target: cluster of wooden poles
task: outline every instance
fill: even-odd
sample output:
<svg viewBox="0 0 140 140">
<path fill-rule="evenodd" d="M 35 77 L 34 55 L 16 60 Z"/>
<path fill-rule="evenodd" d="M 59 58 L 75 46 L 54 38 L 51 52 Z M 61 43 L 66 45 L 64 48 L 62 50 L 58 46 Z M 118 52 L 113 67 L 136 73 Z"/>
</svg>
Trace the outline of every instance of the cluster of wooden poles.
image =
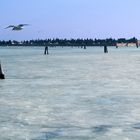
<svg viewBox="0 0 140 140">
<path fill-rule="evenodd" d="M 5 76 L 2 71 L 1 62 L 0 64 L 0 79 L 5 79 Z M 46 55 L 47 54 L 48 56 L 49 52 L 48 46 L 46 46 L 44 51 L 44 55 Z M 104 45 L 104 53 L 108 53 L 108 49 L 106 45 Z M 86 49 L 86 46 L 82 47 L 85 49 Z M 116 48 L 118 48 L 117 46 Z"/>
<path fill-rule="evenodd" d="M 46 46 L 44 51 L 44 55 L 48 54 L 47 55 L 49 54 L 48 46 Z M 106 45 L 104 47 L 104 53 L 108 53 L 108 49 Z M 86 49 L 86 46 L 85 46 L 82 48 Z"/>
</svg>

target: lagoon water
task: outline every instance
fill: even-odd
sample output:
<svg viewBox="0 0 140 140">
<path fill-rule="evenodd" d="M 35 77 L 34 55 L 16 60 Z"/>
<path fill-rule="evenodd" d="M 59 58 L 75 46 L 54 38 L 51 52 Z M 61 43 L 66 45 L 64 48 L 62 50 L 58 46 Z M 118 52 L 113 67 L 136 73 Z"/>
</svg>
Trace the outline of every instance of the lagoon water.
<svg viewBox="0 0 140 140">
<path fill-rule="evenodd" d="M 139 140 L 140 136 L 140 49 L 135 48 L 108 48 L 110 53 L 106 54 L 103 53 L 103 48 L 98 47 L 92 48 L 87 48 L 86 50 L 78 48 L 49 48 L 50 54 L 48 55 L 43 55 L 44 51 L 44 47 L 0 47 L 0 59 L 2 63 L 2 67 L 6 77 L 6 80 L 0 80 L 0 140 Z"/>
</svg>

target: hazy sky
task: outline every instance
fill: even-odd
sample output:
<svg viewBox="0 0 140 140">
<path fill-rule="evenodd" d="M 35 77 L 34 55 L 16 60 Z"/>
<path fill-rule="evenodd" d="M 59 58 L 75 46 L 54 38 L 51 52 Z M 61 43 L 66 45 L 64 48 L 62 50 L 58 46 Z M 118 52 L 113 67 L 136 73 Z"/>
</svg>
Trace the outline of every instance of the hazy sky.
<svg viewBox="0 0 140 140">
<path fill-rule="evenodd" d="M 0 0 L 0 40 L 7 40 L 12 39 L 18 40 L 43 38 L 41 39 L 50 38 L 107 38 L 111 37 L 114 38 L 118 38 L 122 37 L 129 38 L 134 36 L 140 39 L 140 0 Z M 9 25 L 19 24 L 21 23 L 30 24 L 30 26 L 25 27 L 24 30 L 16 32 L 9 29 L 3 29 Z"/>
</svg>

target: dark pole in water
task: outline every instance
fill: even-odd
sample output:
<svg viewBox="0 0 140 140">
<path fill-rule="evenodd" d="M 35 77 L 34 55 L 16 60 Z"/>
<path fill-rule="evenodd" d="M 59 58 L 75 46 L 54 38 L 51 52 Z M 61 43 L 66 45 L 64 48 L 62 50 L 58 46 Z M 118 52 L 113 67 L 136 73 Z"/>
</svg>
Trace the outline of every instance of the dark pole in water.
<svg viewBox="0 0 140 140">
<path fill-rule="evenodd" d="M 86 49 L 86 46 L 84 46 L 84 49 Z"/>
<path fill-rule="evenodd" d="M 45 47 L 44 55 L 48 54 L 47 55 L 49 54 L 48 50 L 48 46 Z"/>
<path fill-rule="evenodd" d="M 5 77 L 3 73 L 2 74 L 1 62 L 0 65 L 0 79 L 5 79 Z"/>
<path fill-rule="evenodd" d="M 136 46 L 138 49 L 139 45 L 138 41 L 136 41 L 136 42 Z"/>
<path fill-rule="evenodd" d="M 106 44 L 104 47 L 104 53 L 108 53 L 108 50 Z"/>
</svg>

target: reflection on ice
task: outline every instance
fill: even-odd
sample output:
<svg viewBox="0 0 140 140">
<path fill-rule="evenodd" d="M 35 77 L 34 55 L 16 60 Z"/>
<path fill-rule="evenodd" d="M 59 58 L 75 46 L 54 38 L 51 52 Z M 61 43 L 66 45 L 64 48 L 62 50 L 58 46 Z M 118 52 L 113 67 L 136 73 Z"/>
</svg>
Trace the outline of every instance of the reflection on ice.
<svg viewBox="0 0 140 140">
<path fill-rule="evenodd" d="M 93 128 L 93 132 L 96 133 L 104 133 L 108 131 L 108 129 L 112 127 L 113 126 L 107 125 L 98 125 L 100 126 L 96 126 Z"/>
<path fill-rule="evenodd" d="M 140 129 L 140 123 L 135 123 L 133 126 L 134 129 Z"/>
</svg>

